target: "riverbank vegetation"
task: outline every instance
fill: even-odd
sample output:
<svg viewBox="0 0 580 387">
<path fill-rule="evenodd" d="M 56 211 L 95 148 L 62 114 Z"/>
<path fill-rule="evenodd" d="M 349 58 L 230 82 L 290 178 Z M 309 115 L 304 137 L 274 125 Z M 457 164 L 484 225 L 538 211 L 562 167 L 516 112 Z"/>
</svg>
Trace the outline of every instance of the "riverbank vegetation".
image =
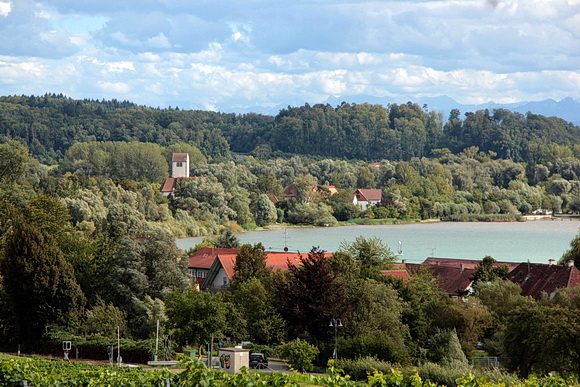
<svg viewBox="0 0 580 387">
<path fill-rule="evenodd" d="M 383 223 L 438 218 L 447 219 L 514 220 L 533 212 L 580 212 L 580 152 L 577 127 L 553 117 L 524 116 L 502 110 L 450 115 L 448 121 L 411 103 L 386 107 L 372 105 L 308 106 L 285 109 L 276 117 L 146 108 L 119 101 L 80 101 L 48 94 L 42 97 L 0 97 L 0 346 L 10 351 L 59 353 L 61 341 L 82 336 L 87 347 L 108 340 L 113 345 L 117 333 L 135 342 L 135 356 L 153 355 L 153 338 L 159 321 L 159 337 L 172 338 L 173 350 L 204 346 L 210 336 L 233 342 L 250 340 L 268 351 L 298 338 L 317 348 L 316 366 L 323 367 L 334 351 L 334 338 L 327 322 L 338 318 L 343 324 L 336 338 L 341 360 L 372 358 L 402 367 L 414 367 L 431 379 L 475 371 L 469 363 L 478 342 L 483 342 L 489 355 L 510 357 L 505 367 L 523 377 L 555 371 L 568 375 L 578 374 L 579 350 L 569 344 L 578 340 L 579 292 L 562 290 L 555 298 L 535 301 L 520 296 L 518 290 L 500 279 L 484 281 L 466 301 L 451 300 L 437 288 L 434 277 L 420 272 L 405 282 L 379 274 L 395 260 L 386 245 L 362 238 L 329 257 L 314 249 L 288 271 L 273 273 L 265 268 L 262 246 L 242 246 L 246 266 L 238 266 L 231 288 L 216 294 L 197 292 L 187 276 L 186 258 L 173 242 L 179 236 L 218 235 L 206 243 L 229 248 L 237 242 L 231 232 L 269 226 L 272 222 L 331 226 L 340 222 Z M 159 192 L 174 152 L 190 153 L 192 179 L 182 180 L 168 198 Z M 382 204 L 363 210 L 352 202 L 351 194 L 358 188 L 382 190 Z M 294 183 L 295 198 L 274 203 L 270 195 L 283 199 L 283 189 Z M 576 239 L 565 259 L 575 259 L 580 243 Z M 331 196 L 327 186 L 334 185 L 338 192 Z M 231 150 L 250 153 L 237 158 Z"/>
</svg>

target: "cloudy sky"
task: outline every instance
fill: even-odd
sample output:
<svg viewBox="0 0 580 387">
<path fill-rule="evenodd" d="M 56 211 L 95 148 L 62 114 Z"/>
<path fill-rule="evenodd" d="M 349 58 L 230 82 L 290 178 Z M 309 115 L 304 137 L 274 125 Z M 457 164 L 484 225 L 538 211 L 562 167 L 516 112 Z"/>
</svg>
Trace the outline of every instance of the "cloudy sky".
<svg viewBox="0 0 580 387">
<path fill-rule="evenodd" d="M 348 101 L 367 96 L 396 99 L 448 96 L 461 103 L 536 101 L 546 99 L 580 98 L 580 0 L 400 0 L 378 1 L 341 0 L 57 0 L 0 0 L 0 95 L 59 93 L 75 98 L 120 99 L 154 107 L 178 106 L 187 109 L 205 109 L 225 112 L 260 111 L 278 106 L 296 106 L 337 98 Z"/>
</svg>

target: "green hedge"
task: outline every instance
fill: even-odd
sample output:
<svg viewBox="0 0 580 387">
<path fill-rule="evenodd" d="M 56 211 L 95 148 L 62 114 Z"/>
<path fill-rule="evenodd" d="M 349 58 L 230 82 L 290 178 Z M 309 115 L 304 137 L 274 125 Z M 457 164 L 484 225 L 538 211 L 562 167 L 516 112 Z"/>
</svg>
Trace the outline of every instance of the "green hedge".
<svg viewBox="0 0 580 387">
<path fill-rule="evenodd" d="M 56 357 L 63 357 L 62 341 L 71 341 L 73 348 L 69 356 L 71 359 L 75 357 L 77 347 L 79 354 L 79 358 L 101 360 L 108 360 L 109 358 L 107 347 L 114 346 L 114 361 L 117 361 L 117 339 L 100 336 L 77 336 L 61 331 L 50 331 L 45 334 L 40 353 L 45 354 L 49 354 Z M 145 364 L 152 359 L 155 351 L 155 340 L 141 340 L 137 341 L 128 339 L 120 339 L 121 352 L 121 356 L 124 363 L 134 363 Z M 160 341 L 159 356 L 163 353 L 162 343 Z M 167 354 L 172 358 L 175 356 L 175 352 L 171 351 Z"/>
</svg>

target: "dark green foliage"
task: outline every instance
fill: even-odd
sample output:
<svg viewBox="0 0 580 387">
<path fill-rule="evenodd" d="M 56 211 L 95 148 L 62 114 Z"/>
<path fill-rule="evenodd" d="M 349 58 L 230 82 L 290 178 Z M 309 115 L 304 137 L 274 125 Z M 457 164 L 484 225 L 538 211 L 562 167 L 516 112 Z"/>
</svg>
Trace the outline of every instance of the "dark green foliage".
<svg viewBox="0 0 580 387">
<path fill-rule="evenodd" d="M 473 282 L 474 286 L 480 282 L 488 282 L 493 281 L 497 279 L 505 279 L 510 271 L 507 265 L 493 265 L 497 262 L 493 257 L 489 256 L 485 256 L 482 260 L 476 267 L 475 272 L 469 277 Z"/>
<path fill-rule="evenodd" d="M 212 334 L 218 336 L 226 327 L 227 307 L 223 301 L 221 294 L 213 295 L 207 292 L 200 292 L 192 288 L 188 288 L 184 290 L 175 290 L 166 298 L 167 312 L 174 332 L 175 340 L 181 345 L 188 343 L 191 345 L 201 345 L 209 341 Z"/>
<path fill-rule="evenodd" d="M 339 280 L 340 273 L 336 272 L 323 251 L 313 248 L 306 257 L 301 256 L 300 264 L 288 263 L 289 271 L 286 276 L 280 277 L 276 284 L 275 292 L 277 301 L 276 306 L 280 314 L 287 323 L 293 336 L 307 337 L 314 341 L 332 337 L 328 325 L 331 318 L 343 318 L 352 307 L 346 297 L 347 291 L 346 284 Z"/>
<path fill-rule="evenodd" d="M 236 257 L 236 262 L 234 268 L 234 275 L 232 281 L 233 286 L 245 282 L 254 278 L 260 279 L 265 279 L 270 273 L 270 269 L 267 268 L 266 263 L 266 254 L 265 249 L 261 242 L 253 245 L 247 244 L 242 245 L 239 252 Z"/>
<path fill-rule="evenodd" d="M 580 375 L 580 349 L 577 345 L 580 341 L 580 314 L 578 309 L 567 309 L 551 306 L 534 306 L 516 309 L 508 318 L 503 345 L 506 354 L 510 359 L 509 366 L 511 371 L 516 371 L 526 378 L 531 372 L 544 373 L 556 371 L 564 374 L 568 373 Z"/>
<path fill-rule="evenodd" d="M 62 252 L 51 237 L 43 234 L 37 229 L 25 224 L 21 224 L 14 230 L 7 243 L 2 262 L 1 271 L 4 282 L 4 288 L 11 304 L 15 319 L 18 338 L 24 343 L 35 345 L 44 332 L 45 326 L 51 323 L 67 324 L 84 303 L 84 296 L 79 286 L 76 282 L 72 266 L 65 260 Z"/>
<path fill-rule="evenodd" d="M 225 229 L 220 232 L 219 237 L 212 244 L 217 248 L 240 248 L 240 242 L 231 229 Z"/>
</svg>

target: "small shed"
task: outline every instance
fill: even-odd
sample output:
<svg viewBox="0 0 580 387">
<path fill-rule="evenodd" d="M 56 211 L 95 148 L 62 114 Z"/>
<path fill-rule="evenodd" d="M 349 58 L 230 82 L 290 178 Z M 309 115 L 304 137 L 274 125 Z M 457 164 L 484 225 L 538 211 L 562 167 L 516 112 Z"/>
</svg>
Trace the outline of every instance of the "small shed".
<svg viewBox="0 0 580 387">
<path fill-rule="evenodd" d="M 249 367 L 249 350 L 241 348 L 219 348 L 219 359 L 220 369 L 228 373 L 232 374 L 240 372 L 242 366 Z"/>
</svg>

